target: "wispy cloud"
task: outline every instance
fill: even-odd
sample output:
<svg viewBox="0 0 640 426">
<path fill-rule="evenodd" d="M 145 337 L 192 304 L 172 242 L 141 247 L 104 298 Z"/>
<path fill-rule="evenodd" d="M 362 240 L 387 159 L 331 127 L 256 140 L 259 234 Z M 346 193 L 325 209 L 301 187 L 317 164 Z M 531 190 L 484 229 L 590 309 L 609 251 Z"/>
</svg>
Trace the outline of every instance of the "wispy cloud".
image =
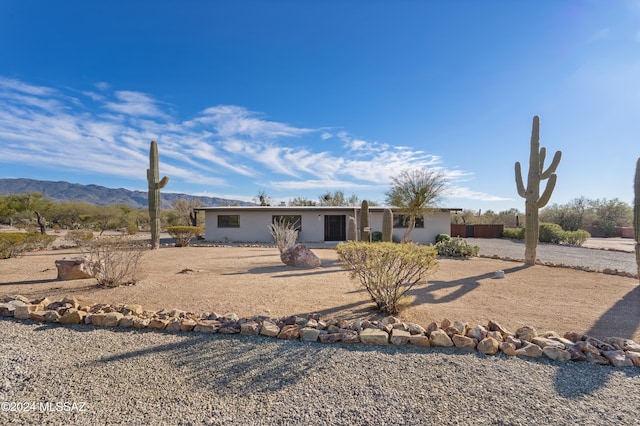
<svg viewBox="0 0 640 426">
<path fill-rule="evenodd" d="M 96 173 L 137 180 L 148 164 L 148 145 L 150 140 L 157 139 L 161 147 L 162 172 L 170 175 L 173 182 L 198 183 L 198 187 L 235 188 L 239 183 L 268 186 L 275 191 L 345 189 L 386 191 L 391 177 L 407 169 L 437 167 L 454 182 L 469 174 L 446 168 L 438 156 L 413 148 L 366 140 L 343 131 L 334 132 L 335 127 L 302 128 L 268 118 L 263 114 L 236 105 L 219 105 L 204 109 L 194 117 L 181 121 L 168 112 L 168 106 L 145 93 L 112 89 L 106 82 L 97 83 L 94 90 L 61 89 L 38 86 L 13 79 L 0 77 L 0 162 L 30 165 L 38 164 L 52 170 Z M 452 196 L 486 200 L 503 198 L 455 187 Z"/>
</svg>

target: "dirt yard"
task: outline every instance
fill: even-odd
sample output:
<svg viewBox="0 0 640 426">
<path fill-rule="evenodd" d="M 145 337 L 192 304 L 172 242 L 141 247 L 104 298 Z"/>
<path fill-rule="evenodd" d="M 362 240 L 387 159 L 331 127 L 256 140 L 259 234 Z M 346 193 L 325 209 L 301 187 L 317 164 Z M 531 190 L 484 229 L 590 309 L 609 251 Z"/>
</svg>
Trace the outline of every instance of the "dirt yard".
<svg viewBox="0 0 640 426">
<path fill-rule="evenodd" d="M 0 260 L 0 294 L 21 294 L 30 298 L 47 296 L 51 299 L 71 295 L 83 300 L 104 303 L 138 303 L 148 310 L 179 308 L 194 312 L 236 313 L 243 318 L 258 315 L 276 317 L 317 312 L 323 317 L 376 318 L 375 306 L 364 289 L 350 279 L 337 261 L 333 248 L 313 249 L 323 262 L 320 269 L 295 269 L 281 264 L 277 249 L 258 247 L 164 247 L 146 253 L 142 260 L 140 280 L 136 285 L 110 289 L 98 288 L 94 279 L 67 281 L 58 281 L 54 260 L 80 255 L 77 249 L 56 250 L 32 253 L 14 259 Z M 409 293 L 414 302 L 400 315 L 404 320 L 424 325 L 447 318 L 485 326 L 488 320 L 495 320 L 513 331 L 524 324 L 532 325 L 540 331 L 552 330 L 562 333 L 569 331 L 585 332 L 597 337 L 614 336 L 632 338 L 640 343 L 640 287 L 637 280 L 596 273 L 541 266 L 526 267 L 522 264 L 491 259 L 476 258 L 468 260 L 441 259 L 437 272 L 428 277 L 428 282 L 415 287 Z M 494 279 L 494 271 L 505 270 L 505 279 Z"/>
</svg>

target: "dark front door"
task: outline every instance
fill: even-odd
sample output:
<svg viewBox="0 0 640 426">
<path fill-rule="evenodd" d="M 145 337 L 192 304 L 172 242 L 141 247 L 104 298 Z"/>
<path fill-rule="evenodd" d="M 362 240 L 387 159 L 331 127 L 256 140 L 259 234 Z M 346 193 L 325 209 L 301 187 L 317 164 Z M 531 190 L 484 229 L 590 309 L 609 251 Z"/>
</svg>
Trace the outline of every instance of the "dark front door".
<svg viewBox="0 0 640 426">
<path fill-rule="evenodd" d="M 325 215 L 324 228 L 324 241 L 346 241 L 346 215 Z"/>
</svg>

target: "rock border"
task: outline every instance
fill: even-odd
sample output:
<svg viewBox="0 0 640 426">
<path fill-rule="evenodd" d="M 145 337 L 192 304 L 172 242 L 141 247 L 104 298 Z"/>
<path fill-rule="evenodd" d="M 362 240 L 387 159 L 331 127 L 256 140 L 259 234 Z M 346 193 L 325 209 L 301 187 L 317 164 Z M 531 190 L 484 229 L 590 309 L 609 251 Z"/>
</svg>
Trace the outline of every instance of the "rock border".
<svg viewBox="0 0 640 426">
<path fill-rule="evenodd" d="M 630 339 L 611 337 L 600 340 L 590 336 L 568 331 L 562 336 L 552 331 L 539 334 L 535 328 L 527 325 L 519 328 L 513 333 L 494 321 L 489 321 L 486 327 L 479 325 L 472 327 L 464 322 L 445 319 L 439 323 L 433 322 L 425 328 L 417 324 L 403 322 L 397 317 L 389 316 L 377 321 L 357 319 L 352 321 L 337 318 L 323 319 L 316 313 L 305 316 L 290 316 L 277 319 L 261 316 L 249 318 L 240 318 L 234 313 L 219 315 L 214 312 L 193 313 L 179 309 L 148 311 L 138 304 L 106 304 L 80 301 L 73 296 L 53 301 L 46 298 L 30 300 L 20 295 L 6 295 L 0 299 L 0 316 L 46 323 L 71 324 L 91 324 L 95 326 L 163 330 L 169 332 L 192 332 L 267 336 L 282 339 L 293 339 L 324 344 L 341 343 L 346 344 L 391 345 L 412 345 L 422 347 L 455 347 L 461 351 L 476 352 L 486 355 L 501 353 L 507 356 L 538 358 L 544 356 L 555 361 L 584 361 L 596 364 L 617 367 L 640 367 L 640 345 Z"/>
</svg>

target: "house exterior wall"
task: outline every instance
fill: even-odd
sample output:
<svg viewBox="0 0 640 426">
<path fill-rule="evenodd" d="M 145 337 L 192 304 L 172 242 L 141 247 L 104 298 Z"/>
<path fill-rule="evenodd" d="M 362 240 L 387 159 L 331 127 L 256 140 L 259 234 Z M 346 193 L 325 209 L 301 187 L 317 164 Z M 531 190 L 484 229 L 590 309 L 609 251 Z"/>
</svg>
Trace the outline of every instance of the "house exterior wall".
<svg viewBox="0 0 640 426">
<path fill-rule="evenodd" d="M 303 243 L 318 242 L 324 242 L 325 215 L 345 215 L 345 228 L 350 216 L 355 216 L 359 221 L 359 208 L 298 208 L 241 208 L 225 207 L 223 208 L 202 208 L 205 212 L 205 237 L 207 241 L 222 242 L 274 242 L 269 230 L 273 216 L 290 215 L 300 215 L 302 220 L 298 241 Z M 437 234 L 450 232 L 450 214 L 448 210 L 435 212 L 425 217 L 424 222 L 424 228 L 416 228 L 412 231 L 411 238 L 414 242 L 428 244 L 434 242 Z M 383 209 L 370 209 L 370 227 L 372 232 L 381 231 L 382 223 Z M 218 227 L 218 215 L 238 215 L 240 219 L 240 226 L 236 228 L 228 227 Z M 394 228 L 393 235 L 395 241 L 400 241 L 406 228 Z"/>
</svg>

